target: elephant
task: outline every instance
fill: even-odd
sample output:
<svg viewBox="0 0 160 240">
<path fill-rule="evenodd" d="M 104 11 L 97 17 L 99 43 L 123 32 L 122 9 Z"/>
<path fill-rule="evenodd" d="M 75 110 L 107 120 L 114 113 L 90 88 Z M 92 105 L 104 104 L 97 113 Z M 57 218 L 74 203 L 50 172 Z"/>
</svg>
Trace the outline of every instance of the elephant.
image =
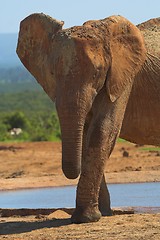
<svg viewBox="0 0 160 240">
<path fill-rule="evenodd" d="M 160 57 L 159 53 L 160 45 L 156 46 L 152 54 L 154 38 L 148 39 L 146 31 L 150 31 L 150 27 L 158 31 L 151 31 L 153 34 L 160 30 L 160 18 L 156 19 L 152 22 L 136 26 L 122 16 L 113 16 L 100 20 L 91 20 L 86 22 L 81 26 L 76 26 L 66 29 L 62 29 L 64 22 L 54 19 L 49 16 L 42 13 L 33 13 L 21 21 L 17 49 L 17 53 L 21 61 L 24 65 L 35 78 L 55 104 L 60 122 L 62 141 L 62 168 L 66 177 L 70 179 L 74 179 L 80 176 L 77 188 L 76 197 L 76 208 L 70 220 L 74 223 L 82 223 L 98 221 L 102 215 L 107 216 L 112 214 L 110 203 L 110 195 L 105 181 L 104 170 L 106 162 L 113 150 L 117 139 L 119 136 L 125 139 L 138 144 L 149 144 L 160 145 L 160 125 L 159 123 L 160 111 L 159 105 L 160 101 Z"/>
</svg>

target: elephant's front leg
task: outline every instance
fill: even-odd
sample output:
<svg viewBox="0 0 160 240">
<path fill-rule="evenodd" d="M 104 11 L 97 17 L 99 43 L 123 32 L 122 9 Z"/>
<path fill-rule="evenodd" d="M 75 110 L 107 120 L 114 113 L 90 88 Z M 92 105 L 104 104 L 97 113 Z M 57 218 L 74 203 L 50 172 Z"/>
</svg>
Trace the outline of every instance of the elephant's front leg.
<svg viewBox="0 0 160 240">
<path fill-rule="evenodd" d="M 82 170 L 80 178 L 77 189 L 76 209 L 72 217 L 72 222 L 76 223 L 87 222 L 91 222 L 98 221 L 101 216 L 101 209 L 103 214 L 107 215 L 106 212 L 110 212 L 110 202 L 109 198 L 106 208 L 102 208 L 102 201 L 107 201 L 102 198 L 101 194 L 106 193 L 106 189 L 104 189 L 104 183 L 103 174 L 105 166 L 106 159 L 109 157 L 111 150 L 115 144 L 115 140 L 119 130 L 113 126 L 107 127 L 106 124 L 110 126 L 106 116 L 106 121 L 102 116 L 103 125 L 101 121 L 98 121 L 97 125 L 92 132 L 90 136 L 89 144 L 85 152 L 84 159 L 82 163 Z M 100 211 L 99 208 L 99 203 L 98 205 L 99 197 L 99 193 L 101 198 L 100 203 Z M 106 135 L 106 128 L 109 131 Z M 107 198 L 109 197 L 109 193 L 108 196 L 104 196 Z M 101 192 L 100 190 L 101 187 Z"/>
<path fill-rule="evenodd" d="M 100 187 L 98 203 L 99 209 L 103 217 L 104 216 L 111 216 L 112 214 L 111 206 L 110 201 L 110 196 L 105 180 L 105 176 L 103 175 Z M 88 115 L 85 123 L 83 137 L 83 146 L 86 146 L 87 144 L 87 133 L 89 129 L 89 125 L 91 121 L 92 117 L 91 115 Z M 85 150 L 83 147 L 83 156 L 85 156 Z M 82 161 L 84 161 L 84 159 L 82 156 Z"/>
<path fill-rule="evenodd" d="M 97 165 L 95 159 L 97 159 L 96 154 L 95 155 L 93 160 L 93 154 L 91 149 L 83 165 L 83 168 L 78 185 L 77 189 L 76 208 L 75 212 L 74 212 L 71 220 L 75 223 L 92 222 L 97 221 L 100 219 L 101 215 L 98 204 L 99 192 L 100 187 L 102 179 L 103 173 L 102 167 L 103 163 L 100 164 L 100 166 Z"/>
<path fill-rule="evenodd" d="M 72 218 L 72 222 L 77 223 L 98 221 L 101 216 L 101 212 L 105 215 L 110 215 L 106 212 L 110 212 L 110 203 L 109 194 L 107 193 L 107 189 L 104 189 L 104 182 L 103 175 L 106 161 L 110 155 L 113 149 L 122 124 L 124 114 L 127 101 L 126 96 L 124 98 L 123 94 L 119 100 L 119 101 L 112 103 L 104 94 L 104 97 L 101 96 L 101 102 L 99 105 L 98 98 L 95 108 L 99 110 L 92 119 L 88 130 L 85 150 L 82 163 L 82 169 L 80 178 L 77 189 L 76 208 L 73 214 Z M 108 202 L 106 207 L 104 209 L 102 206 L 104 201 Z M 105 191 L 106 199 L 101 197 L 101 196 Z M 99 194 L 100 196 L 101 200 L 99 198 Z"/>
</svg>

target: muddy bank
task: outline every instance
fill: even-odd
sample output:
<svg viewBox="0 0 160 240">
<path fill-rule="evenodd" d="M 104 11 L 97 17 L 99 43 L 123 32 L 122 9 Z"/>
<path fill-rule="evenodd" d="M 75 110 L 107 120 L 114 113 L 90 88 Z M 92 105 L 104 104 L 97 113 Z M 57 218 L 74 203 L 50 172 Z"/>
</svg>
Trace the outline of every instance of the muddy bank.
<svg viewBox="0 0 160 240">
<path fill-rule="evenodd" d="M 32 239 L 43 240 L 61 240 L 65 239 L 72 240 L 86 239 L 117 240 L 144 240 L 148 239 L 152 240 L 156 240 L 160 239 L 160 214 L 153 211 L 133 214 L 136 212 L 131 209 L 127 212 L 123 209 L 119 209 L 119 215 L 115 210 L 115 215 L 108 217 L 102 217 L 99 222 L 79 225 L 71 224 L 70 217 L 74 209 L 44 209 L 39 210 L 33 209 L 29 210 L 25 209 L 0 209 L 0 239 L 19 240 L 28 240 Z M 73 181 L 66 179 L 61 170 L 61 143 L 29 143 L 7 144 L 0 144 L 0 190 L 26 188 L 75 185 L 79 179 Z M 151 149 L 146 146 L 138 146 L 128 143 L 118 143 L 111 157 L 107 162 L 105 172 L 107 182 L 112 183 L 143 182 L 155 182 L 160 181 L 160 155 L 158 149 Z"/>
<path fill-rule="evenodd" d="M 77 184 L 78 179 L 76 180 L 70 180 L 66 179 L 61 170 L 61 143 L 45 142 L 40 142 L 37 143 L 0 144 L 0 183 L 0 190 L 26 188 L 60 186 L 73 185 Z M 149 182 L 156 182 L 160 181 L 160 152 L 158 148 L 156 148 L 145 146 L 137 146 L 127 142 L 122 143 L 117 143 L 117 144 L 111 156 L 106 165 L 105 172 L 106 179 L 108 183 Z"/>
<path fill-rule="evenodd" d="M 102 217 L 100 221 L 95 223 L 83 224 L 76 225 L 71 223 L 70 218 L 70 213 L 63 210 L 58 210 L 46 216 L 40 214 L 36 215 L 32 215 L 23 217 L 17 216 L 5 218 L 0 218 L 0 239 L 7 239 L 20 240 L 18 239 L 28 240 L 32 239 L 43 240 L 43 239 L 48 240 L 53 239 L 58 240 L 69 239 L 67 240 L 75 239 L 73 240 L 85 239 L 100 239 L 119 240 L 123 239 L 138 240 L 136 239 L 143 240 L 149 239 L 152 240 L 156 240 L 160 239 L 160 214 L 126 214 L 116 215 L 109 217 Z"/>
</svg>

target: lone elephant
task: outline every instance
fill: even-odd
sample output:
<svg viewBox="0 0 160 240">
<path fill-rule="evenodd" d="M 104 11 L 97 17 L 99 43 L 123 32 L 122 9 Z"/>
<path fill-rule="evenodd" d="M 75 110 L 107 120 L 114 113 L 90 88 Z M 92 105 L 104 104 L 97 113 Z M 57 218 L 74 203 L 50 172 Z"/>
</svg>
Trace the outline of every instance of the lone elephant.
<svg viewBox="0 0 160 240">
<path fill-rule="evenodd" d="M 160 144 L 160 126 L 159 122 L 160 114 L 160 58 L 158 45 L 153 55 L 148 50 L 151 44 L 146 44 L 144 37 L 147 24 L 141 25 L 137 27 L 123 17 L 119 16 L 112 16 L 101 20 L 85 22 L 82 26 L 77 26 L 66 29 L 62 29 L 64 22 L 58 21 L 44 14 L 32 14 L 26 18 L 21 22 L 17 49 L 17 53 L 23 64 L 27 68 L 40 84 L 51 99 L 55 102 L 60 122 L 62 138 L 62 167 L 64 173 L 67 178 L 74 179 L 80 175 L 79 183 L 77 187 L 76 208 L 72 216 L 72 222 L 77 223 L 98 221 L 102 215 L 111 215 L 110 198 L 104 176 L 104 169 L 106 161 L 109 157 L 114 147 L 117 137 L 120 136 L 135 143 Z M 156 19 L 155 23 L 159 32 L 160 19 Z"/>
</svg>

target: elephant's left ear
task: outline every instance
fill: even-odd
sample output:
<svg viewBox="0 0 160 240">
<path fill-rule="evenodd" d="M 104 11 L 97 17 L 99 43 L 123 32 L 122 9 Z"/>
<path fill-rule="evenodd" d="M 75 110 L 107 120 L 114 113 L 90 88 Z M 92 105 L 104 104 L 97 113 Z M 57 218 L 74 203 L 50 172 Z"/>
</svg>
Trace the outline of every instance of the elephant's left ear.
<svg viewBox="0 0 160 240">
<path fill-rule="evenodd" d="M 135 75 L 139 72 L 145 60 L 146 56 L 146 51 L 144 42 L 140 31 L 132 24 L 127 20 L 119 16 L 118 21 L 112 23 L 110 30 L 111 35 L 110 44 L 111 62 L 111 66 L 107 76 L 107 82 L 106 80 L 108 95 L 113 103 L 122 93 L 134 80 Z"/>
</svg>

